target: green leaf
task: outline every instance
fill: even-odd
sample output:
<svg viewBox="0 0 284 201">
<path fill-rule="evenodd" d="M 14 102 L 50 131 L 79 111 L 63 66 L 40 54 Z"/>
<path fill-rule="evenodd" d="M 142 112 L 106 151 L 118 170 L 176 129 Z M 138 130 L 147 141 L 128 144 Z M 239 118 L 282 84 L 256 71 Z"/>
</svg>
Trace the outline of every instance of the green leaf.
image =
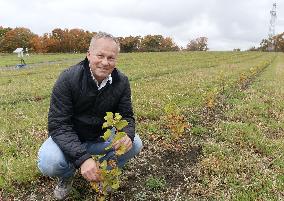
<svg viewBox="0 0 284 201">
<path fill-rule="evenodd" d="M 105 159 L 100 165 L 102 169 L 106 169 L 107 165 L 107 161 Z"/>
<path fill-rule="evenodd" d="M 109 122 L 104 122 L 102 128 L 106 128 L 110 126 L 112 126 L 107 123 Z"/>
<path fill-rule="evenodd" d="M 118 168 L 117 175 L 121 175 L 122 173 L 121 169 Z"/>
<path fill-rule="evenodd" d="M 115 189 L 116 191 L 119 187 L 119 181 L 114 182 L 111 186 L 111 188 Z"/>
<path fill-rule="evenodd" d="M 4 187 L 5 183 L 5 181 L 3 177 L 1 175 L 0 178 L 0 187 Z"/>
<path fill-rule="evenodd" d="M 104 134 L 102 138 L 106 141 L 108 140 L 111 135 L 112 134 L 110 129 L 107 129 L 107 130 Z"/>
<path fill-rule="evenodd" d="M 126 152 L 126 148 L 127 149 L 125 145 L 121 145 L 117 151 L 116 149 L 116 155 L 118 156 L 122 155 Z"/>
<path fill-rule="evenodd" d="M 91 182 L 91 185 L 94 190 L 98 193 L 99 191 L 99 186 L 97 182 Z"/>
<path fill-rule="evenodd" d="M 105 198 L 105 196 L 100 196 L 99 198 L 98 196 L 98 201 L 105 201 L 106 196 Z"/>
<path fill-rule="evenodd" d="M 115 113 L 115 119 L 116 121 L 120 121 L 122 118 L 122 117 L 119 113 Z"/>
<path fill-rule="evenodd" d="M 106 112 L 106 116 L 103 118 L 107 121 L 108 125 L 113 125 L 114 120 L 113 117 L 113 113 L 111 112 Z"/>
<path fill-rule="evenodd" d="M 102 184 L 102 188 L 105 189 L 106 189 L 107 185 L 108 187 L 108 182 L 103 182 Z"/>
<path fill-rule="evenodd" d="M 123 130 L 121 129 L 128 125 L 128 122 L 125 120 L 121 120 L 114 125 L 115 126 L 117 130 Z"/>
<path fill-rule="evenodd" d="M 122 172 L 120 168 L 116 167 L 117 168 L 113 169 L 113 173 L 112 171 L 113 176 L 117 176 L 115 177 L 118 178 L 116 177 L 122 174 Z"/>
<path fill-rule="evenodd" d="M 124 132 L 117 132 L 114 138 L 113 142 L 115 142 L 119 140 L 125 136 L 127 134 Z"/>
</svg>

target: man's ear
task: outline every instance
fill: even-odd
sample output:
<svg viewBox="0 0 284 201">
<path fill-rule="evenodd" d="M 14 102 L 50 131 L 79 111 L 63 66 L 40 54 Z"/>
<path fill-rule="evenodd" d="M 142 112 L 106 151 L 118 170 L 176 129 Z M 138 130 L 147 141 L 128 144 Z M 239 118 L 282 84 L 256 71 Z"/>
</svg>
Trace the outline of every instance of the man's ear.
<svg viewBox="0 0 284 201">
<path fill-rule="evenodd" d="M 86 55 L 89 60 L 90 52 L 89 50 L 88 50 Z"/>
</svg>

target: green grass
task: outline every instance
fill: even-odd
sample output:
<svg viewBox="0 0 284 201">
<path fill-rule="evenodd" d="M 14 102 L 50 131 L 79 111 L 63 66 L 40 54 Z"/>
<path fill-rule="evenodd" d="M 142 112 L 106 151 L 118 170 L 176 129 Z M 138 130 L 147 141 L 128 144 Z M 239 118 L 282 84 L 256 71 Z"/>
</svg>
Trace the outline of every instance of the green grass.
<svg viewBox="0 0 284 201">
<path fill-rule="evenodd" d="M 267 68 L 255 81 L 249 89 L 243 91 L 244 96 L 239 97 L 235 97 L 234 107 L 225 113 L 225 117 L 219 121 L 219 123 L 213 126 L 218 130 L 214 137 L 204 144 L 206 152 L 200 166 L 207 173 L 202 176 L 210 181 L 218 178 L 218 182 L 216 186 L 210 186 L 212 191 L 221 187 L 226 191 L 230 192 L 225 199 L 232 198 L 232 200 L 276 200 L 283 199 L 283 165 L 282 161 L 284 156 L 283 151 L 284 145 L 283 140 L 284 136 L 283 127 L 283 99 L 284 95 L 283 86 L 283 79 L 284 73 L 283 66 L 284 60 L 281 54 L 274 63 Z M 216 168 L 216 164 L 208 162 L 209 159 L 215 160 L 219 168 Z M 207 161 L 206 165 L 201 165 Z M 208 174 L 212 172 L 213 170 L 214 174 Z"/>
<path fill-rule="evenodd" d="M 187 199 L 238 200 L 275 200 L 284 199 L 283 191 L 284 183 L 283 143 L 284 123 L 284 72 L 283 67 L 284 63 L 283 54 L 252 52 L 168 52 L 164 53 L 136 53 L 120 54 L 118 66 L 130 79 L 132 90 L 133 102 L 137 123 L 137 131 L 145 141 L 151 136 L 163 136 L 164 130 L 160 117 L 165 115 L 164 106 L 172 102 L 181 109 L 192 127 L 190 133 L 194 143 L 202 146 L 203 152 L 192 172 L 198 176 L 198 180 L 190 183 L 193 193 L 189 195 L 186 191 L 180 192 L 180 196 Z M 47 136 L 47 115 L 51 90 L 54 83 L 61 71 L 74 63 L 74 59 L 84 58 L 84 55 L 61 54 L 49 55 L 31 55 L 27 63 L 33 63 L 62 60 L 60 64 L 42 64 L 40 68 L 30 68 L 14 70 L 0 70 L 0 189 L 9 192 L 16 197 L 17 193 L 13 191 L 15 183 L 23 186 L 36 180 L 40 175 L 36 165 L 37 153 L 38 149 Z M 208 99 L 212 99 L 214 105 L 212 112 L 218 114 L 214 107 L 221 107 L 221 115 L 207 124 L 201 121 L 206 120 L 205 114 L 200 113 L 207 107 Z M 0 55 L 0 66 L 8 66 L 17 64 L 17 55 Z M 156 178 L 144 182 L 145 186 L 153 189 L 161 185 L 165 190 L 171 185 L 164 185 Z M 245 88 L 241 87 L 245 83 L 240 81 L 243 74 L 250 78 L 249 86 Z M 141 195 L 146 196 L 147 192 L 140 191 Z M 230 107 L 223 108 L 223 102 Z M 222 104 L 218 104 L 223 96 Z"/>
<path fill-rule="evenodd" d="M 82 58 L 87 54 L 67 54 L 69 53 L 55 54 L 50 53 L 48 54 L 30 54 L 30 56 L 24 56 L 23 59 L 24 59 L 26 64 L 43 63 L 58 61 L 63 61 L 69 59 L 78 59 Z M 3 67 L 14 66 L 20 63 L 20 59 L 18 58 L 17 54 L 2 54 L 4 53 L 0 54 L 0 70 L 2 66 Z"/>
<path fill-rule="evenodd" d="M 161 190 L 166 187 L 166 182 L 164 178 L 150 177 L 146 180 L 145 186 L 146 184 L 146 187 L 153 191 L 156 191 Z"/>
</svg>

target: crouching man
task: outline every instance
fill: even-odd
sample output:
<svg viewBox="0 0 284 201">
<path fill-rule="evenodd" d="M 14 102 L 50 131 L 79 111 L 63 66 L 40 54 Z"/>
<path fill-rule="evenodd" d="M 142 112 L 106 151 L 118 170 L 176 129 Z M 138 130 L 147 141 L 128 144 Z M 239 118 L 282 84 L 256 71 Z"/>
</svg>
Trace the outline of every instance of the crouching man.
<svg viewBox="0 0 284 201">
<path fill-rule="evenodd" d="M 140 152 L 142 147 L 142 143 L 139 137 L 135 132 L 135 121 L 132 106 L 130 84 L 127 77 L 116 68 L 117 57 L 120 50 L 119 42 L 111 35 L 103 32 L 99 32 L 92 38 L 86 59 L 62 72 L 55 84 L 52 92 L 48 117 L 48 127 L 49 137 L 41 146 L 38 153 L 38 166 L 42 174 L 52 177 L 58 177 L 58 183 L 54 190 L 54 195 L 57 200 L 62 200 L 66 198 L 70 192 L 75 170 L 80 168 L 80 172 L 87 181 L 100 181 L 101 177 L 99 169 L 99 162 L 94 160 L 91 156 L 104 154 L 106 161 L 108 156 L 124 145 L 127 149 L 126 153 L 118 157 L 118 166 L 122 167 L 128 160 L 132 158 Z M 106 113 L 107 112 L 119 113 L 129 124 L 122 130 L 128 134 L 116 143 L 111 150 L 104 151 L 112 141 L 104 141 L 101 137 L 103 133 L 102 127 Z"/>
</svg>

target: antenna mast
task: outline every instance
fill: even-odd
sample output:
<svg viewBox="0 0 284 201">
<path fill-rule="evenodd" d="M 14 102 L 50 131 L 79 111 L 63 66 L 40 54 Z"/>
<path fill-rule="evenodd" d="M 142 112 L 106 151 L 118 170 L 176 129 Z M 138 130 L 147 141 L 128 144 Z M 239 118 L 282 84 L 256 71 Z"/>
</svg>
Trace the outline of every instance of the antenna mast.
<svg viewBox="0 0 284 201">
<path fill-rule="evenodd" d="M 273 7 L 271 11 L 270 12 L 271 17 L 270 19 L 269 34 L 268 33 L 269 38 L 272 38 L 275 34 L 275 24 L 277 15 L 276 12 L 276 3 L 273 3 Z"/>
</svg>

